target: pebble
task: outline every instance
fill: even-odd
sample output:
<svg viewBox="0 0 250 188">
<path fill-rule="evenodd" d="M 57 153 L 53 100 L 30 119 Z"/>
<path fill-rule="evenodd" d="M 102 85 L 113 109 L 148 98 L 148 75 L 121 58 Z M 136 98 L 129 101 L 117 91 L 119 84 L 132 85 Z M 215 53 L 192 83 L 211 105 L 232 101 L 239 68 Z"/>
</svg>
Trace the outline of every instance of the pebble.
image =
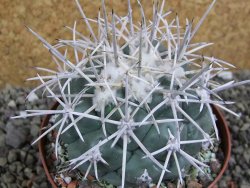
<svg viewBox="0 0 250 188">
<path fill-rule="evenodd" d="M 8 167 L 8 169 L 11 171 L 9 172 L 15 173 L 17 168 L 18 167 L 14 164 L 10 164 Z"/>
<path fill-rule="evenodd" d="M 7 159 L 4 157 L 0 157 L 0 166 L 5 166 L 7 163 Z"/>
<path fill-rule="evenodd" d="M 27 187 L 27 183 L 28 185 L 27 180 L 24 180 L 21 185 L 23 187 Z"/>
<path fill-rule="evenodd" d="M 25 98 L 21 96 L 22 97 L 19 96 L 18 98 L 17 96 L 16 103 L 20 105 L 24 105 L 25 103 Z"/>
<path fill-rule="evenodd" d="M 19 174 L 23 171 L 24 167 L 24 164 L 20 162 L 17 163 L 17 168 L 16 172 Z"/>
<path fill-rule="evenodd" d="M 25 162 L 26 156 L 27 156 L 27 152 L 25 150 L 21 150 L 19 153 L 20 160 L 21 162 Z"/>
<path fill-rule="evenodd" d="M 16 150 L 11 150 L 10 152 L 9 150 L 8 157 L 7 158 L 9 163 L 11 163 L 17 160 L 17 154 Z"/>
<path fill-rule="evenodd" d="M 24 123 L 22 119 L 13 119 L 9 121 L 11 121 L 11 125 L 12 124 L 16 127 L 21 127 Z"/>
<path fill-rule="evenodd" d="M 48 188 L 48 183 L 47 182 L 43 182 L 40 184 L 40 188 Z"/>
<path fill-rule="evenodd" d="M 28 135 L 28 130 L 24 128 L 16 128 L 14 125 L 10 124 L 9 125 L 7 128 L 6 140 L 6 144 L 14 148 L 18 148 L 23 145 L 26 141 L 26 139 Z"/>
<path fill-rule="evenodd" d="M 5 132 L 4 134 L 3 130 L 0 129 L 0 147 L 6 146 L 5 145 Z"/>
<path fill-rule="evenodd" d="M 242 145 L 241 145 L 237 147 L 233 152 L 240 154 L 243 153 L 244 149 Z"/>
<path fill-rule="evenodd" d="M 31 188 L 40 188 L 40 185 L 36 183 L 33 183 Z"/>
<path fill-rule="evenodd" d="M 250 186 L 250 184 L 245 184 L 247 185 L 241 185 L 240 188 L 249 188 Z"/>
<path fill-rule="evenodd" d="M 32 136 L 32 137 L 36 138 L 39 133 L 40 129 L 40 127 L 38 125 L 32 124 L 30 129 L 30 133 Z"/>
<path fill-rule="evenodd" d="M 243 154 L 244 159 L 249 165 L 250 161 L 250 148 L 248 148 Z"/>
<path fill-rule="evenodd" d="M 250 126 L 250 122 L 248 123 L 243 124 L 243 125 L 240 129 L 241 131 L 245 131 L 248 130 Z"/>
<path fill-rule="evenodd" d="M 4 183 L 3 182 L 0 184 L 1 186 L 1 188 L 8 188 L 8 186 Z"/>
<path fill-rule="evenodd" d="M 15 108 L 16 106 L 16 104 L 14 100 L 11 100 L 10 102 L 9 100 L 8 107 Z"/>
<path fill-rule="evenodd" d="M 37 174 L 41 174 L 43 172 L 43 168 L 40 166 L 36 166 L 36 168 L 35 169 Z"/>
<path fill-rule="evenodd" d="M 8 152 L 8 147 L 0 147 L 0 159 L 2 157 L 7 158 Z"/>
<path fill-rule="evenodd" d="M 231 127 L 230 127 L 233 133 L 236 134 L 237 134 L 240 128 L 237 126 L 233 126 Z"/>
<path fill-rule="evenodd" d="M 218 188 L 228 188 L 228 185 L 226 181 L 219 181 L 218 186 Z"/>
<path fill-rule="evenodd" d="M 9 183 L 13 183 L 15 180 L 16 178 L 10 173 L 8 172 L 4 174 L 2 178 L 3 180 L 3 182 Z"/>
<path fill-rule="evenodd" d="M 33 102 L 39 99 L 37 95 L 33 92 L 29 95 L 28 100 L 29 102 Z"/>
<path fill-rule="evenodd" d="M 25 163 L 27 166 L 33 165 L 35 161 L 34 157 L 30 154 L 28 154 L 26 158 Z"/>
<path fill-rule="evenodd" d="M 24 175 L 29 179 L 31 179 L 33 175 L 32 169 L 28 168 L 25 168 L 24 171 Z"/>
</svg>

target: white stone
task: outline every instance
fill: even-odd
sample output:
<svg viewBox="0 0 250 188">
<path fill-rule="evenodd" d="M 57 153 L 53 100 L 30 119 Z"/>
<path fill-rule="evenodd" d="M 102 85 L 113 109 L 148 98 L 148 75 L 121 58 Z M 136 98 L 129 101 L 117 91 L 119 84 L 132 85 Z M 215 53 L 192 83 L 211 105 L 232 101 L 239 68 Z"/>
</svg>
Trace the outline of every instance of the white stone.
<svg viewBox="0 0 250 188">
<path fill-rule="evenodd" d="M 12 108 L 16 107 L 16 104 L 14 100 L 10 100 L 12 101 L 9 101 L 8 106 L 10 107 L 14 107 Z"/>
<path fill-rule="evenodd" d="M 65 183 L 69 184 L 72 180 L 72 178 L 70 177 L 65 177 L 63 178 L 65 182 Z"/>
<path fill-rule="evenodd" d="M 28 98 L 28 101 L 31 102 L 35 101 L 39 99 L 37 95 L 33 92 L 33 93 L 30 94 Z"/>
</svg>

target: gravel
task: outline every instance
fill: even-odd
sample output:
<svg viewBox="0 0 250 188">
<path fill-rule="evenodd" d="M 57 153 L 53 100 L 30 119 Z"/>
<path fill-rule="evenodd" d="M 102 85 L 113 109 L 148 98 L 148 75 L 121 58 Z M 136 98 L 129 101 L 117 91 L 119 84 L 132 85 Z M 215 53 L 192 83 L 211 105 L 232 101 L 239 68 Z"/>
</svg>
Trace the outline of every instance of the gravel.
<svg viewBox="0 0 250 188">
<path fill-rule="evenodd" d="M 37 145 L 31 146 L 31 142 L 38 136 L 41 119 L 36 117 L 37 118 L 21 119 L 10 119 L 10 117 L 18 115 L 23 111 L 29 106 L 30 109 L 41 109 L 48 105 L 48 101 L 37 99 L 34 95 L 31 101 L 26 103 L 26 108 L 25 105 L 25 99 L 30 89 L 15 88 L 7 85 L 4 89 L 0 90 L 0 187 L 3 188 L 49 188 L 51 187 L 47 180 L 44 172 L 42 168 L 41 163 L 38 157 L 38 149 Z"/>
<path fill-rule="evenodd" d="M 21 88 L 15 88 L 8 85 L 0 91 L 0 183 L 0 188 L 7 188 L 18 187 L 25 188 L 47 188 L 51 187 L 46 178 L 38 156 L 38 149 L 37 145 L 30 145 L 37 136 L 39 132 L 39 128 L 41 119 L 37 117 L 26 119 L 10 119 L 10 117 L 18 115 L 24 112 L 25 109 L 43 109 L 51 105 L 51 101 L 40 99 L 34 96 L 25 103 L 25 98 L 30 90 Z M 245 188 L 250 187 L 250 107 L 250 102 L 249 98 L 250 94 L 250 86 L 246 85 L 219 93 L 222 98 L 228 100 L 235 101 L 235 105 L 230 105 L 230 109 L 241 114 L 241 118 L 236 118 L 228 113 L 224 112 L 230 128 L 232 136 L 232 153 L 228 168 L 218 185 L 219 188 L 228 188 L 230 184 L 235 185 L 240 188 Z M 238 81 L 243 80 L 250 79 L 250 71 L 241 71 L 233 74 L 233 78 Z M 216 78 L 221 82 L 227 82 L 226 78 Z M 216 163 L 215 161 L 214 167 L 216 167 Z"/>
</svg>

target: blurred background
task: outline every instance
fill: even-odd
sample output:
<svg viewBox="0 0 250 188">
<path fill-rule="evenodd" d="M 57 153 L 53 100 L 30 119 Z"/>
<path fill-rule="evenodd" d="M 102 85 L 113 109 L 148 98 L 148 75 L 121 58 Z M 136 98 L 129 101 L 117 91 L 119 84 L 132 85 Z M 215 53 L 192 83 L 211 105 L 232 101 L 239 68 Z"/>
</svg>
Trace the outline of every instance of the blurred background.
<svg viewBox="0 0 250 188">
<path fill-rule="evenodd" d="M 74 0 L 0 0 L 0 188 L 46 188 L 50 187 L 40 163 L 37 145 L 31 146 L 30 144 L 39 134 L 41 119 L 37 117 L 28 119 L 21 119 L 11 120 L 10 117 L 18 115 L 26 109 L 48 109 L 52 102 L 47 99 L 38 98 L 42 93 L 38 93 L 27 101 L 26 97 L 32 87 L 38 83 L 24 81 L 28 78 L 35 76 L 36 72 L 33 68 L 38 66 L 50 68 L 54 66 L 50 54 L 36 38 L 24 26 L 29 26 L 52 44 L 56 44 L 56 39 L 63 38 L 71 38 L 71 32 L 63 26 L 73 27 L 74 21 L 78 21 L 77 30 L 85 34 L 89 35 L 83 24 Z M 250 79 L 250 52 L 250 0 L 217 0 L 217 2 L 194 39 L 194 42 L 213 42 L 214 44 L 200 53 L 227 61 L 237 66 L 233 73 L 217 79 L 223 83 L 233 79 L 237 81 Z M 219 188 L 237 187 L 250 188 L 250 153 L 250 88 L 248 84 L 222 93 L 221 98 L 236 102 L 230 109 L 242 115 L 239 119 L 225 112 L 232 136 L 232 155 L 229 164 L 228 169 L 218 184 Z M 165 10 L 173 9 L 174 15 L 178 13 L 182 26 L 185 26 L 185 19 L 193 20 L 196 24 L 213 0 L 166 0 Z M 101 5 L 101 0 L 79 0 L 87 16 L 91 18 L 96 18 L 98 10 Z M 115 12 L 124 17 L 127 12 L 127 0 L 106 0 L 108 12 L 113 8 Z M 152 0 L 141 0 L 148 19 L 152 19 Z M 140 16 L 136 0 L 131 0 L 134 19 L 140 21 Z"/>
<path fill-rule="evenodd" d="M 26 83 L 25 79 L 35 75 L 35 71 L 30 67 L 39 66 L 53 67 L 49 53 L 33 35 L 26 30 L 25 25 L 29 26 L 51 43 L 56 43 L 55 39 L 64 38 L 71 33 L 63 27 L 66 25 L 71 27 L 76 19 L 80 22 L 80 15 L 73 0 L 11 0 L 1 0 L 0 7 L 0 67 L 0 87 L 2 87 L 7 83 L 16 86 L 30 86 L 35 84 L 30 82 Z M 206 49 L 205 54 L 218 57 L 231 63 L 242 69 L 250 68 L 249 60 L 250 56 L 249 50 L 250 46 L 250 23 L 248 18 L 250 17 L 250 0 L 218 0 L 205 22 L 196 36 L 194 40 L 199 41 L 214 42 L 213 46 Z M 193 19 L 196 24 L 212 0 L 166 0 L 166 10 L 171 9 L 179 14 L 180 19 L 183 25 L 186 18 Z M 94 18 L 97 16 L 101 0 L 79 0 L 88 17 Z M 106 2 L 109 12 L 112 8 L 121 15 L 125 15 L 127 11 L 127 0 L 115 0 Z M 141 0 L 145 9 L 147 17 L 151 20 L 152 12 L 152 0 Z M 140 17 L 136 0 L 132 0 L 132 4 L 134 11 L 134 19 L 139 20 Z M 83 26 L 79 31 L 86 33 Z"/>
</svg>

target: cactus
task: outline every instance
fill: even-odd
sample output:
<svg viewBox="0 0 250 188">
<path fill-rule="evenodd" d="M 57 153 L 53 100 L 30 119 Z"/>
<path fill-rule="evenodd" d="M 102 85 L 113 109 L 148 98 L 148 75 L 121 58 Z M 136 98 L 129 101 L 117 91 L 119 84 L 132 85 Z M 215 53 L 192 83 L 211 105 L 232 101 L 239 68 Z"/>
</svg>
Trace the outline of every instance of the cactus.
<svg viewBox="0 0 250 188">
<path fill-rule="evenodd" d="M 247 83 L 248 81 L 236 83 L 231 82 L 221 85 L 213 81 L 212 78 L 232 65 L 224 61 L 211 57 L 195 54 L 200 50 L 212 44 L 210 43 L 190 43 L 216 0 L 214 0 L 196 26 L 187 19 L 185 28 L 180 27 L 178 15 L 171 21 L 165 20 L 171 12 L 164 12 L 165 0 L 154 4 L 152 21 L 147 21 L 141 3 L 137 0 L 142 15 L 141 24 L 134 25 L 131 6 L 128 0 L 128 16 L 120 17 L 113 12 L 108 16 L 103 0 L 97 20 L 87 18 L 77 0 L 76 4 L 91 35 L 90 39 L 84 36 L 76 30 L 76 21 L 73 28 L 67 27 L 73 34 L 73 40 L 59 40 L 57 45 L 52 45 L 34 31 L 28 28 L 44 45 L 51 53 L 57 67 L 57 71 L 44 68 L 36 68 L 40 71 L 44 71 L 46 75 L 42 76 L 38 75 L 28 80 L 41 80 L 41 85 L 34 89 L 30 95 L 41 88 L 60 105 L 56 110 L 27 110 L 27 114 L 15 117 L 15 118 L 54 114 L 57 116 L 54 124 L 46 130 L 32 143 L 35 143 L 54 129 L 58 132 L 55 144 L 55 153 L 58 158 L 59 141 L 63 141 L 66 145 L 69 158 L 69 168 L 78 169 L 87 175 L 91 174 L 98 180 L 103 180 L 114 185 L 123 187 L 134 186 L 140 182 L 149 183 L 156 183 L 158 188 L 162 181 L 178 179 L 182 183 L 186 172 L 193 166 L 202 173 L 207 164 L 201 162 L 196 158 L 203 142 L 213 144 L 214 140 L 219 138 L 214 116 L 211 107 L 211 103 L 237 116 L 239 115 L 224 106 L 233 102 L 222 100 L 218 93 L 225 89 Z M 97 26 L 97 33 L 92 30 L 93 24 Z"/>
</svg>

